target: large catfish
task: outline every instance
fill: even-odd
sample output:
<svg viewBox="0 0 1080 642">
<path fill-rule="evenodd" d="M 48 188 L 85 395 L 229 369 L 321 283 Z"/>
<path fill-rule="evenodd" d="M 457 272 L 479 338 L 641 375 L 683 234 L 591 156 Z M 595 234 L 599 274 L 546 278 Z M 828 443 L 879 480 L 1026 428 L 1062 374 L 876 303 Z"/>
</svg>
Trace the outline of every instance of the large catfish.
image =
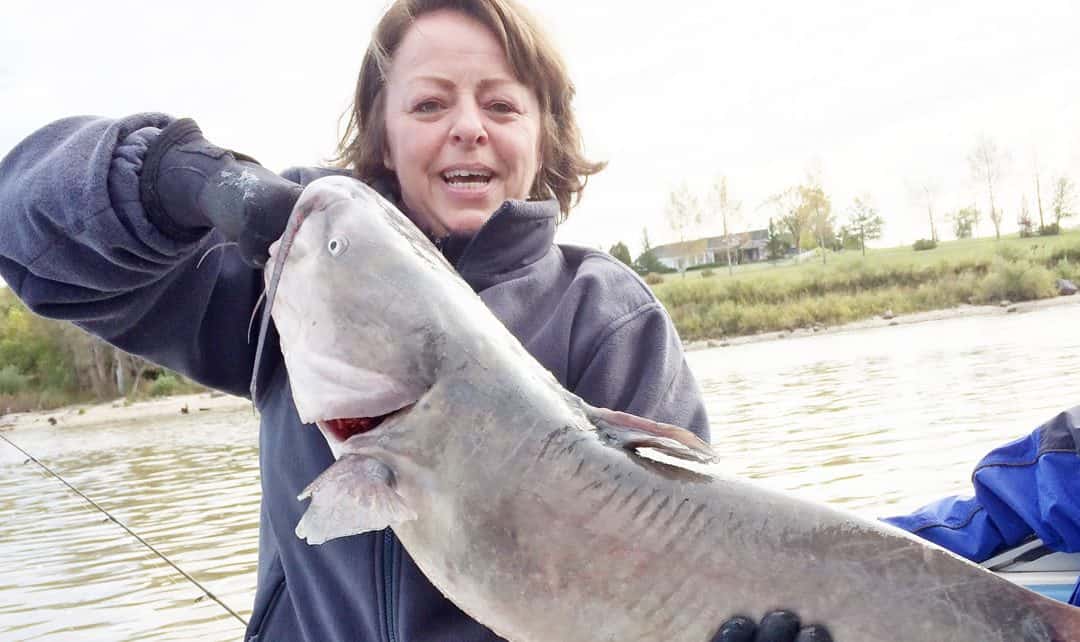
<svg viewBox="0 0 1080 642">
<path fill-rule="evenodd" d="M 708 446 L 686 430 L 591 406 L 562 388 L 519 344 L 409 220 L 368 186 L 343 177 L 316 180 L 304 190 L 268 270 L 268 307 L 278 331 L 293 394 L 301 421 L 318 424 L 337 459 L 301 496 L 312 500 L 296 532 L 312 544 L 390 526 L 431 582 L 468 614 L 514 642 L 705 642 L 735 613 L 757 617 L 780 606 L 828 627 L 837 642 L 1080 642 L 1080 611 L 1020 588 L 946 551 L 893 528 L 822 505 L 802 501 L 696 465 L 713 459 Z"/>
</svg>

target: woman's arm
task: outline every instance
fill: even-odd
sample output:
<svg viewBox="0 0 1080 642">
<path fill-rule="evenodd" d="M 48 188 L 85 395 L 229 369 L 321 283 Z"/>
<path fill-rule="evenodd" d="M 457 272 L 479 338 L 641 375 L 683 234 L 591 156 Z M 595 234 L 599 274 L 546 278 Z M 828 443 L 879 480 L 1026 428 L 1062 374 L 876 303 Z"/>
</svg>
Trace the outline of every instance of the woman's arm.
<svg viewBox="0 0 1080 642">
<path fill-rule="evenodd" d="M 248 321 L 262 288 L 261 272 L 244 265 L 235 251 L 210 251 L 199 265 L 199 259 L 223 238 L 209 228 L 182 240 L 166 234 L 149 220 L 140 197 L 140 175 L 147 150 L 172 118 L 151 112 L 117 120 L 94 117 L 73 117 L 54 122 L 31 134 L 0 162 L 0 275 L 33 311 L 48 317 L 68 320 L 124 350 L 172 368 L 204 384 L 237 395 L 246 394 L 251 375 L 254 347 L 247 337 Z"/>
</svg>

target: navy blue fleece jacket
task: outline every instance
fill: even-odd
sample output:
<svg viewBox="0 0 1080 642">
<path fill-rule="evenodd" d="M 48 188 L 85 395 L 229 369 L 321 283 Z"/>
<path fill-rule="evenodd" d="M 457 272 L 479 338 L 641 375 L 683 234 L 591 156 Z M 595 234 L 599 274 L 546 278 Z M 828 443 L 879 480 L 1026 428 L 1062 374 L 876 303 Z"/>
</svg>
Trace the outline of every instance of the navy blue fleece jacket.
<svg viewBox="0 0 1080 642">
<path fill-rule="evenodd" d="M 197 269 L 199 256 L 220 239 L 214 231 L 197 240 L 170 238 L 148 221 L 139 198 L 138 179 L 146 147 L 172 118 L 151 112 L 118 120 L 90 117 L 69 118 L 47 125 L 17 145 L 0 164 L 0 274 L 26 304 L 41 315 L 69 320 L 125 350 L 162 364 L 210 387 L 245 397 L 252 374 L 254 346 L 247 339 L 248 321 L 262 288 L 261 273 L 244 265 L 234 251 L 212 252 Z M 554 202 L 506 202 L 456 257 L 455 267 L 500 320 L 563 385 L 590 403 L 689 427 L 708 440 L 708 426 L 700 392 L 684 360 L 678 336 L 666 312 L 637 277 L 606 253 L 553 243 L 558 208 Z M 495 640 L 499 638 L 451 605 L 423 576 L 390 531 L 343 538 L 313 548 L 292 534 L 305 506 L 294 498 L 333 460 L 319 432 L 299 422 L 274 337 L 260 369 L 260 460 L 262 491 L 258 586 L 247 640 L 442 642 Z M 295 169 L 283 175 L 303 185 L 331 170 Z"/>
</svg>

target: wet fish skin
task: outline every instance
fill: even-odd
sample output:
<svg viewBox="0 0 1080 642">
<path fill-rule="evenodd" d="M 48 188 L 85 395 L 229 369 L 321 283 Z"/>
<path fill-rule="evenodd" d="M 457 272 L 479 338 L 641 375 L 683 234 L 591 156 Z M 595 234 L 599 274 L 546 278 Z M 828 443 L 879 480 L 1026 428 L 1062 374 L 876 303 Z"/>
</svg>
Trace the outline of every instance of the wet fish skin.
<svg viewBox="0 0 1080 642">
<path fill-rule="evenodd" d="M 338 460 L 310 488 L 311 505 L 296 530 L 311 543 L 390 526 L 428 578 L 464 611 L 513 642 L 707 642 L 724 620 L 737 613 L 757 617 L 777 607 L 793 609 L 805 620 L 824 623 L 838 642 L 1063 642 L 1080 639 L 1079 611 L 1016 586 L 948 552 L 891 527 L 765 489 L 707 467 L 679 465 L 677 461 L 707 459 L 707 453 L 691 434 L 590 406 L 566 391 L 527 353 L 404 216 L 362 184 L 335 176 L 311 183 L 296 206 L 303 223 L 289 226 L 294 245 L 282 259 L 274 315 L 301 420 L 319 424 Z M 372 416 L 401 407 L 377 428 L 339 442 L 324 421 L 349 416 Z M 330 258 L 326 251 L 331 239 L 345 239 L 348 250 Z M 663 463 L 637 450 L 649 445 L 668 457 Z M 355 391 L 358 373 L 368 388 Z"/>
</svg>

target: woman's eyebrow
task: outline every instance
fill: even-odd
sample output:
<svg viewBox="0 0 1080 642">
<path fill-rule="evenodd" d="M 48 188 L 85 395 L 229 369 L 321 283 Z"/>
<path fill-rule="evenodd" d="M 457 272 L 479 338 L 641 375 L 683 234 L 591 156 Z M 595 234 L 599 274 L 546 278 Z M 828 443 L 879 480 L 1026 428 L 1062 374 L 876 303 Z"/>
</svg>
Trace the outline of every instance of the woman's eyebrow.
<svg viewBox="0 0 1080 642">
<path fill-rule="evenodd" d="M 419 84 L 428 83 L 437 85 L 441 88 L 446 89 L 454 88 L 455 83 L 447 78 L 441 76 L 429 75 L 425 75 L 423 76 L 418 76 L 410 79 L 408 84 Z"/>
<path fill-rule="evenodd" d="M 498 77 L 485 78 L 477 83 L 479 90 L 485 90 L 508 86 L 521 86 L 520 82 L 511 77 L 498 76 Z M 458 84 L 446 77 L 435 75 L 424 75 L 415 77 L 409 80 L 409 84 L 431 83 L 436 85 L 443 89 L 452 89 Z"/>
</svg>

